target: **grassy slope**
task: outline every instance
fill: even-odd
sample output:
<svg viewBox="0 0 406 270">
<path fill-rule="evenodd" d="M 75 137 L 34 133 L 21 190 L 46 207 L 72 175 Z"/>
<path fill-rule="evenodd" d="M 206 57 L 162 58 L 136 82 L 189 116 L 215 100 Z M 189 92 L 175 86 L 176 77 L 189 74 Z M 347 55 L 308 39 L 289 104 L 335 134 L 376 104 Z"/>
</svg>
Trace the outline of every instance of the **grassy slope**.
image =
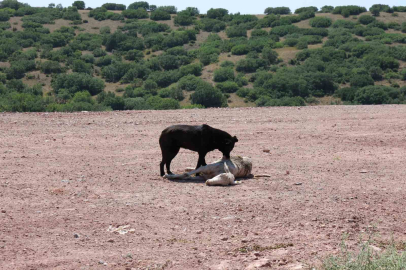
<svg viewBox="0 0 406 270">
<path fill-rule="evenodd" d="M 76 30 L 76 33 L 91 33 L 95 34 L 99 33 L 99 29 L 105 26 L 109 26 L 114 33 L 117 27 L 124 24 L 118 21 L 107 20 L 103 21 L 98 21 L 88 16 L 89 11 L 85 10 L 80 10 L 82 20 L 88 20 L 88 23 L 81 24 L 79 27 L 85 29 L 82 31 Z M 227 60 L 235 63 L 246 56 L 237 56 L 226 53 L 222 53 L 219 58 L 219 62 L 204 67 L 201 78 L 213 84 L 213 71 L 218 68 L 221 62 Z M 52 90 L 50 85 L 51 79 L 38 71 L 26 73 L 35 75 L 34 79 L 23 78 L 24 83 L 31 85 L 38 83 L 44 84 L 44 92 L 48 92 Z M 286 47 L 275 50 L 283 60 L 283 64 L 288 65 L 289 60 L 293 59 L 299 50 L 294 47 Z M 387 13 L 381 12 L 377 19 L 386 23 L 391 22 L 396 22 L 401 23 L 406 21 L 406 13 L 398 13 L 399 17 L 394 17 Z M 251 103 L 247 103 L 241 98 L 234 94 L 229 97 L 229 107 L 236 107 L 255 106 L 255 104 Z M 346 18 L 340 15 L 325 13 L 316 13 L 316 16 L 325 17 L 329 17 L 334 21 L 340 19 L 348 20 L 356 22 L 357 15 Z M 197 36 L 197 43 L 192 47 L 189 45 L 183 45 L 187 49 L 191 49 L 196 48 L 205 41 L 209 33 L 201 31 Z M 60 19 L 55 21 L 55 24 L 43 25 L 51 30 L 51 32 L 63 26 L 71 26 L 68 21 Z M 106 83 L 105 91 L 115 92 L 116 88 L 123 88 L 126 86 L 119 83 Z M 11 17 L 10 22 L 18 31 L 22 30 L 21 26 L 22 24 L 21 17 Z M 173 19 L 176 15 L 172 15 L 171 21 L 156 21 L 159 23 L 164 23 L 168 25 L 173 29 L 177 29 Z M 301 28 L 310 28 L 309 19 L 294 24 Z M 186 105 L 190 104 L 190 92 L 185 96 L 185 100 L 180 103 Z M 332 98 L 322 98 L 319 104 L 330 104 Z M 309 49 L 322 47 L 322 44 L 309 45 Z M 218 33 L 221 38 L 228 39 L 224 31 Z M 391 85 L 388 81 L 375 82 L 380 85 Z M 405 81 L 400 80 L 396 82 L 401 86 L 406 85 Z M 406 62 L 399 61 L 402 69 L 406 67 Z M 389 33 L 402 33 L 391 29 L 386 31 Z M 8 63 L 0 62 L 0 66 L 8 66 Z M 371 15 L 370 11 L 358 15 Z M 250 37 L 252 30 L 248 30 L 248 37 Z M 157 55 L 163 52 L 159 51 L 152 54 Z M 265 15 L 257 15 L 258 18 L 263 18 Z M 272 28 L 265 28 L 263 29 L 268 31 Z M 122 96 L 122 93 L 115 93 Z M 146 21 L 151 19 L 142 19 Z M 334 102 L 340 102 L 335 99 Z M 327 40 L 325 37 L 323 42 Z M 252 88 L 252 85 L 247 86 Z M 121 11 L 114 11 L 118 13 Z"/>
</svg>

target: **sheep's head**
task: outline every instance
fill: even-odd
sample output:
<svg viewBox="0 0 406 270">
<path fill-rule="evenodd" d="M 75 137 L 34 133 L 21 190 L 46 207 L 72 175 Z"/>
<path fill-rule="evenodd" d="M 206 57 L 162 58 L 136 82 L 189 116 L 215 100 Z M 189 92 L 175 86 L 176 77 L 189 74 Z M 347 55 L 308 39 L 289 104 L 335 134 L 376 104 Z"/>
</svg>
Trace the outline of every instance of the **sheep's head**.
<svg viewBox="0 0 406 270">
<path fill-rule="evenodd" d="M 234 175 L 230 173 L 229 169 L 225 161 L 224 164 L 224 169 L 225 173 L 220 174 L 206 181 L 206 185 L 211 186 L 216 185 L 220 185 L 224 186 L 233 184 L 235 179 Z"/>
</svg>

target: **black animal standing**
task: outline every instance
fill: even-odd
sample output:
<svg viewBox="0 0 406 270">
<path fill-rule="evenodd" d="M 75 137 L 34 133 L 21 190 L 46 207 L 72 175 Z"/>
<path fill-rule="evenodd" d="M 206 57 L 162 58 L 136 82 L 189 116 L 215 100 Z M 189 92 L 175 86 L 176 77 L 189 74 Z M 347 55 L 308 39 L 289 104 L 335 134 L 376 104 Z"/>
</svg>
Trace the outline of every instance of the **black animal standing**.
<svg viewBox="0 0 406 270">
<path fill-rule="evenodd" d="M 230 153 L 233 149 L 235 144 L 238 140 L 236 136 L 233 137 L 225 131 L 213 128 L 205 124 L 199 126 L 179 125 L 173 125 L 163 130 L 159 140 L 162 153 L 162 161 L 160 164 L 160 172 L 161 176 L 165 175 L 164 166 L 166 164 L 167 173 L 171 175 L 170 166 L 171 162 L 178 153 L 181 147 L 183 148 L 198 152 L 199 156 L 196 169 L 203 165 L 203 166 L 207 165 L 205 161 L 205 157 L 207 153 L 216 149 L 222 152 L 226 158 L 230 158 Z"/>
</svg>

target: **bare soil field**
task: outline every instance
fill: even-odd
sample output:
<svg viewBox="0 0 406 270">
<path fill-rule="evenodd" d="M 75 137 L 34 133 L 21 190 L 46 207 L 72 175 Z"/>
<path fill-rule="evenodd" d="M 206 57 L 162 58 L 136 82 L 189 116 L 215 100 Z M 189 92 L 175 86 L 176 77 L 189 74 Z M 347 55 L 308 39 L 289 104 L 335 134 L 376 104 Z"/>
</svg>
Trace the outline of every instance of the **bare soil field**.
<svg viewBox="0 0 406 270">
<path fill-rule="evenodd" d="M 0 113 L 0 269 L 257 269 L 300 269 L 319 265 L 325 257 L 339 252 L 342 237 L 347 234 L 350 247 L 355 249 L 360 238 L 373 230 L 377 247 L 383 247 L 393 239 L 397 243 L 406 242 L 406 176 L 405 163 L 406 141 L 406 106 L 317 106 L 309 107 L 208 109 L 202 110 L 55 113 Z M 160 132 L 167 126 L 180 123 L 196 125 L 206 123 L 237 136 L 239 140 L 231 155 L 251 156 L 253 163 L 253 175 L 267 174 L 271 176 L 245 179 L 239 184 L 226 187 L 208 187 L 204 182 L 182 181 L 169 181 L 159 176 L 160 149 L 158 143 Z M 182 149 L 172 164 L 173 172 L 179 173 L 197 163 L 197 153 Z M 207 154 L 206 161 L 211 162 L 221 157 L 221 152 L 215 151 Z"/>
</svg>

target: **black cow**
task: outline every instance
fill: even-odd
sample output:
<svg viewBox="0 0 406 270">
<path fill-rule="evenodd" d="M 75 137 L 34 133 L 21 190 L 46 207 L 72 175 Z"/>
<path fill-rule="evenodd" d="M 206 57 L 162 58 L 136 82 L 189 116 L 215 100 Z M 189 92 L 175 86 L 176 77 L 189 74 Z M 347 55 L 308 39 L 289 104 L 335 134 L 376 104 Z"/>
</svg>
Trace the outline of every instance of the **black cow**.
<svg viewBox="0 0 406 270">
<path fill-rule="evenodd" d="M 160 173 L 162 177 L 165 173 L 164 166 L 166 163 L 167 173 L 172 174 L 170 170 L 170 164 L 181 148 L 183 148 L 198 152 L 199 157 L 196 169 L 203 165 L 203 166 L 207 165 L 205 161 L 205 157 L 207 153 L 216 149 L 222 152 L 225 157 L 229 159 L 230 157 L 230 153 L 233 149 L 235 144 L 238 140 L 236 136 L 233 137 L 225 131 L 213 128 L 205 124 L 199 126 L 179 125 L 173 125 L 163 130 L 159 140 L 162 153 L 162 161 L 160 164 Z"/>
</svg>

